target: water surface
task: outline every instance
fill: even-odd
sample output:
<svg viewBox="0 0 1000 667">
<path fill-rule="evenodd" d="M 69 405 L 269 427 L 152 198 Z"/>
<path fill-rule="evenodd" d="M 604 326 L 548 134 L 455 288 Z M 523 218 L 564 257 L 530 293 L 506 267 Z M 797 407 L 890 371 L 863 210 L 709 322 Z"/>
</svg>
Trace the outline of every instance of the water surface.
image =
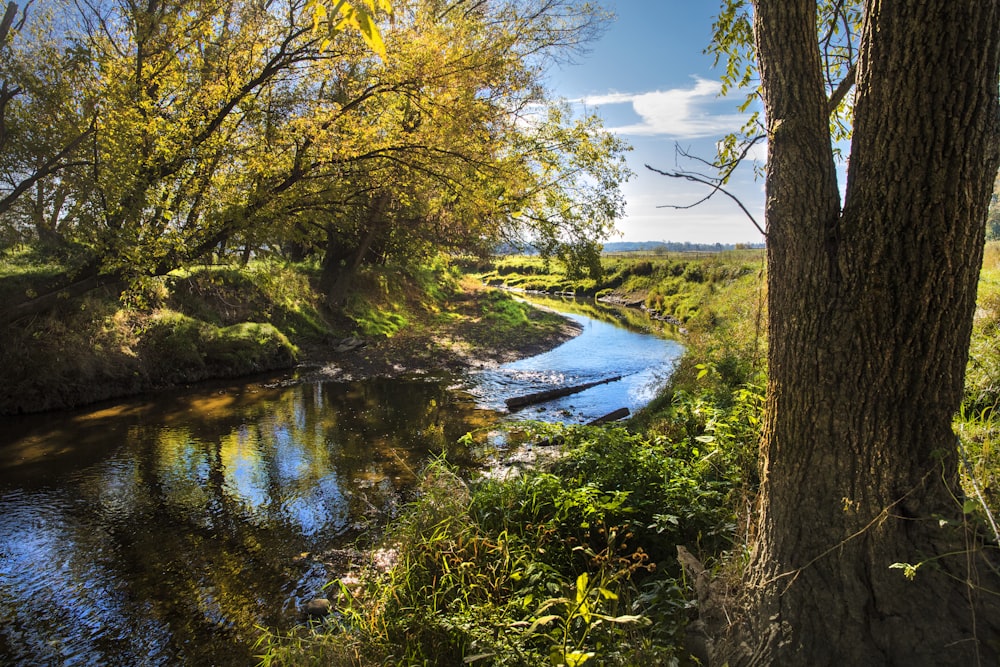
<svg viewBox="0 0 1000 667">
<path fill-rule="evenodd" d="M 318 595 L 329 576 L 320 556 L 302 558 L 302 553 L 322 554 L 363 532 L 398 505 L 427 456 L 446 450 L 458 462 L 465 454 L 454 444 L 460 436 L 496 418 L 440 381 L 374 381 L 344 384 L 301 384 L 282 388 L 238 387 L 122 405 L 99 411 L 8 420 L 0 456 L 0 665 L 101 665 L 253 664 L 251 647 L 258 626 L 287 627 L 296 620 L 296 606 Z"/>
<path fill-rule="evenodd" d="M 482 432 L 505 416 L 497 412 L 508 395 L 622 374 L 623 380 L 520 413 L 516 416 L 581 422 L 623 406 L 634 410 L 651 397 L 680 348 L 676 343 L 577 315 L 584 334 L 548 354 L 463 378 L 420 378 L 342 383 L 331 382 L 215 385 L 79 411 L 2 420 L 0 429 L 0 665 L 254 665 L 252 646 L 260 626 L 284 628 L 296 623 L 298 606 L 321 593 L 331 574 L 326 564 L 335 550 L 369 534 L 405 500 L 419 470 L 429 457 L 445 451 L 451 461 L 472 465 L 457 439 L 469 431 Z"/>
<path fill-rule="evenodd" d="M 647 404 L 665 383 L 683 349 L 679 343 L 648 332 L 639 332 L 624 327 L 617 318 L 621 310 L 610 307 L 602 307 L 595 312 L 605 314 L 606 320 L 571 312 L 563 313 L 582 327 L 580 335 L 549 352 L 470 375 L 472 391 L 484 406 L 504 411 L 506 398 L 562 387 L 570 387 L 620 377 L 620 380 L 596 386 L 582 392 L 515 411 L 513 416 L 518 419 L 585 423 L 622 408 L 634 412 Z M 567 307 L 567 300 L 532 297 L 532 302 L 562 310 Z M 597 306 L 590 305 L 592 314 Z"/>
</svg>

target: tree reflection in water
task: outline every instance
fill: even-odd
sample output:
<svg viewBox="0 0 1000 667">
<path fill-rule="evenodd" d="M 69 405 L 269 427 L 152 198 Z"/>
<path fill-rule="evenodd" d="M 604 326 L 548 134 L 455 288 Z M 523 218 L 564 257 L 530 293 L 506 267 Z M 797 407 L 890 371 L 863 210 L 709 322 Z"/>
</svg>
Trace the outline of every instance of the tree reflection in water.
<svg viewBox="0 0 1000 667">
<path fill-rule="evenodd" d="M 296 604 L 317 594 L 330 576 L 317 560 L 296 558 L 303 552 L 318 553 L 344 543 L 386 517 L 430 453 L 445 451 L 458 462 L 467 454 L 455 443 L 463 434 L 496 420 L 494 414 L 477 409 L 471 398 L 449 391 L 447 381 L 394 380 L 341 384 L 304 384 L 283 388 L 247 387 L 165 397 L 89 412 L 12 420 L 0 448 L 0 652 L 8 664 L 250 664 L 256 625 L 286 626 L 295 620 Z"/>
</svg>

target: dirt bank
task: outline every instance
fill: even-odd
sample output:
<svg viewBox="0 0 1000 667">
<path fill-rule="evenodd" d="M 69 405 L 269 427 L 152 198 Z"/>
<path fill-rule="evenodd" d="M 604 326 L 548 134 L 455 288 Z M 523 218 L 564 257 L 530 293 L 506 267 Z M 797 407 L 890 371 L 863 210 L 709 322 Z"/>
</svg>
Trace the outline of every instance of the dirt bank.
<svg viewBox="0 0 1000 667">
<path fill-rule="evenodd" d="M 352 340 L 331 340 L 322 344 L 311 342 L 300 345 L 300 367 L 302 376 L 345 380 L 443 372 L 453 372 L 496 365 L 540 354 L 554 348 L 579 334 L 581 330 L 575 322 L 551 312 L 538 309 L 531 309 L 527 322 L 520 326 L 507 326 L 483 315 L 484 303 L 490 290 L 471 281 L 465 281 L 460 292 L 447 302 L 441 313 L 427 313 L 394 336 Z M 358 342 L 363 344 L 353 349 L 337 351 Z"/>
<path fill-rule="evenodd" d="M 0 353 L 4 382 L 0 382 L 0 415 L 51 411 L 195 384 L 293 370 L 300 381 L 315 379 L 346 380 L 462 370 L 509 361 L 547 351 L 579 333 L 570 321 L 557 315 L 505 301 L 473 280 L 464 280 L 433 300 L 416 290 L 407 295 L 401 311 L 408 322 L 391 335 L 364 335 L 359 323 L 349 318 L 307 327 L 246 285 L 228 286 L 202 280 L 206 284 L 182 285 L 191 295 L 177 289 L 169 301 L 178 302 L 177 292 L 190 302 L 175 304 L 175 310 L 121 311 L 113 294 L 96 297 L 18 330 L 10 328 L 6 346 Z"/>
</svg>

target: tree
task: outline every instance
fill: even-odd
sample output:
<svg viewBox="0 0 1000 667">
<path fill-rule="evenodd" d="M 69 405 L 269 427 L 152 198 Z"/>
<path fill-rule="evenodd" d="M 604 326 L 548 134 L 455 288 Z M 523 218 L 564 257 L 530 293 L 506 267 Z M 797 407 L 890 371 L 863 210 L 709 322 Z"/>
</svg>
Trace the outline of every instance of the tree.
<svg viewBox="0 0 1000 667">
<path fill-rule="evenodd" d="M 768 143 L 766 218 L 768 263 L 769 375 L 756 536 L 746 578 L 747 612 L 723 653 L 733 664 L 828 665 L 994 665 L 1000 658 L 1000 604 L 996 548 L 985 546 L 964 519 L 953 417 L 960 404 L 990 195 L 999 160 L 997 83 L 1000 75 L 1000 4 L 994 0 L 863 1 L 752 0 L 752 20 L 742 0 L 728 1 L 719 22 L 752 27 Z M 854 85 L 849 171 L 843 203 L 838 188 L 831 113 Z M 837 66 L 843 80 L 826 79 L 830 41 L 851 51 Z M 849 11 L 864 21 L 855 34 Z M 847 30 L 830 39 L 838 24 Z"/>
<path fill-rule="evenodd" d="M 0 215 L 6 214 L 21 202 L 25 205 L 2 222 L 20 238 L 33 231 L 45 241 L 58 241 L 56 230 L 62 216 L 62 204 L 66 203 L 66 189 L 60 186 L 61 175 L 79 162 L 83 145 L 93 132 L 94 98 L 85 84 L 87 64 L 54 28 L 53 16 L 59 9 L 52 4 L 29 27 L 27 6 L 19 14 L 17 5 L 12 2 L 7 4 L 0 26 Z M 19 201 L 29 192 L 33 195 L 30 202 Z"/>
<path fill-rule="evenodd" d="M 82 109 L 62 124 L 71 130 L 89 117 L 79 155 L 39 181 L 34 199 L 21 198 L 16 219 L 32 221 L 37 236 L 73 250 L 82 267 L 68 273 L 54 291 L 0 311 L 0 323 L 44 311 L 63 298 L 111 281 L 132 284 L 237 247 L 242 257 L 287 246 L 324 254 L 324 284 L 331 306 L 342 302 L 352 274 L 365 263 L 403 259 L 414 263 L 438 251 L 485 252 L 507 236 L 531 234 L 556 251 L 573 247 L 569 256 L 586 258 L 622 207 L 618 184 L 629 175 L 621 157 L 626 145 L 603 132 L 595 118 L 577 119 L 556 110 L 540 123 L 528 119 L 548 102 L 542 80 L 547 63 L 577 49 L 600 30 L 607 16 L 591 3 L 574 0 L 504 0 L 472 3 L 413 0 L 156 1 L 76 2 L 49 27 L 75 64 L 54 89 L 52 109 Z M 26 114 L 25 136 L 57 137 L 48 115 L 34 125 Z M 383 35 L 373 22 L 391 8 L 395 14 Z M 39 161 L 50 159 L 50 143 L 35 142 Z"/>
<path fill-rule="evenodd" d="M 375 1 L 337 2 L 325 16 L 336 16 L 325 33 L 316 28 L 324 21 L 315 18 L 321 5 L 300 0 L 266 3 L 225 0 L 218 2 L 111 2 L 80 2 L 64 8 L 59 21 L 42 22 L 65 55 L 55 68 L 50 56 L 38 73 L 24 66 L 7 68 L 14 74 L 2 82 L 3 90 L 43 90 L 47 95 L 20 96 L 28 101 L 57 99 L 43 109 L 81 109 L 91 115 L 89 125 L 68 148 L 46 151 L 49 143 L 20 141 L 36 151 L 27 155 L 42 166 L 17 183 L 38 184 L 37 198 L 26 207 L 42 235 L 55 236 L 81 258 L 52 292 L 5 309 L 0 320 L 8 321 L 46 310 L 68 295 L 80 294 L 103 283 L 160 275 L 199 258 L 242 226 L 234 214 L 262 208 L 267 200 L 255 181 L 266 158 L 259 155 L 260 137 L 270 131 L 262 105 L 306 75 L 313 64 L 345 57 L 330 47 L 330 35 L 341 37 L 344 25 L 362 32 L 367 43 L 382 44 L 370 21 L 357 18 Z M 59 137 L 53 114 L 32 113 L 30 106 L 16 117 L 23 120 L 18 137 Z M 0 211 L 27 190 L 19 184 L 0 203 Z M 292 132 L 299 115 L 293 113 L 277 131 Z M 73 206 L 73 216 L 59 214 L 68 200 Z M 67 164 L 69 149 L 84 157 Z M 43 83 L 30 89 L 23 83 L 34 77 Z M 47 57 L 61 50 L 49 48 Z M 61 84 L 44 86 L 51 79 Z"/>
<path fill-rule="evenodd" d="M 271 180 L 286 182 L 296 172 L 299 182 L 282 194 L 283 205 L 273 199 L 268 214 L 295 224 L 290 234 L 296 248 L 313 247 L 324 256 L 321 284 L 331 307 L 343 303 L 352 277 L 362 265 L 376 262 L 417 263 L 440 251 L 488 253 L 502 240 L 529 233 L 555 250 L 591 245 L 609 232 L 613 218 L 622 206 L 618 184 L 628 176 L 621 155 L 625 144 L 604 132 L 595 118 L 575 119 L 565 109 L 552 107 L 546 115 L 524 110 L 547 103 L 538 79 L 543 69 L 540 60 L 587 38 L 604 17 L 591 7 L 568 0 L 520 1 L 470 7 L 430 0 L 394 3 L 398 21 L 385 35 L 386 59 L 327 61 L 327 73 L 314 79 L 331 85 L 306 82 L 293 95 L 298 108 L 313 105 L 297 125 L 295 138 L 308 137 L 293 150 L 270 147 Z"/>
</svg>

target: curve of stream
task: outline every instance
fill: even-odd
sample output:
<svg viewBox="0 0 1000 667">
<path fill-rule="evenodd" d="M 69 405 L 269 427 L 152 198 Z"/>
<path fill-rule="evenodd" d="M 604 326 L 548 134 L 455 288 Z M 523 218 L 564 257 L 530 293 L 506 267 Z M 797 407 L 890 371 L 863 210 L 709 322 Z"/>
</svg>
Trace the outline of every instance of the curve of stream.
<svg viewBox="0 0 1000 667">
<path fill-rule="evenodd" d="M 473 464 L 468 452 L 456 443 L 465 432 L 487 430 L 506 415 L 497 412 L 508 395 L 614 374 L 623 380 L 517 413 L 516 417 L 581 422 L 624 406 L 633 411 L 654 396 L 681 348 L 676 342 L 573 313 L 585 329 L 579 337 L 545 355 L 458 378 L 377 379 L 350 383 L 219 384 L 100 408 L 3 420 L 0 431 L 0 665 L 254 665 L 252 646 L 259 626 L 288 628 L 299 619 L 298 610 L 329 581 L 329 560 L 393 513 L 406 497 L 427 457 L 445 450 L 452 462 Z M 621 320 L 625 315 L 604 310 L 606 319 Z"/>
<path fill-rule="evenodd" d="M 622 325 L 620 309 L 602 306 L 591 314 L 602 313 L 606 319 L 566 311 L 567 305 L 581 303 L 574 300 L 534 297 L 528 301 L 562 312 L 581 327 L 581 335 L 548 352 L 471 375 L 472 392 L 486 408 L 505 410 L 505 399 L 551 389 L 601 382 L 617 377 L 622 379 L 595 386 L 585 391 L 517 410 L 512 416 L 518 419 L 586 423 L 622 408 L 633 412 L 650 402 L 665 383 L 683 347 L 678 343 L 650 333 L 639 332 Z"/>
</svg>

